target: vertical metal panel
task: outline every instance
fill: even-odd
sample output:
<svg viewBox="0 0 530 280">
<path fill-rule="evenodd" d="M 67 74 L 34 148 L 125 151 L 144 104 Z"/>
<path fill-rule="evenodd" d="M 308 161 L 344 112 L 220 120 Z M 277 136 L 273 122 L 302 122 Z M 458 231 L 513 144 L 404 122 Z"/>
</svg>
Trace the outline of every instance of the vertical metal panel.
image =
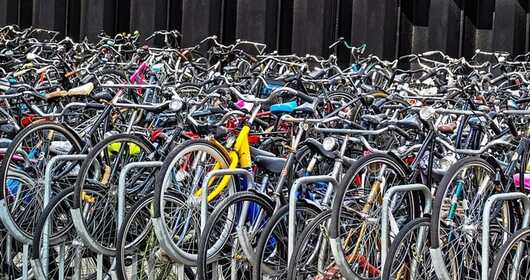
<svg viewBox="0 0 530 280">
<path fill-rule="evenodd" d="M 182 28 L 181 32 L 183 35 L 183 46 L 189 46 L 197 44 L 201 40 L 210 35 L 219 34 L 219 28 L 220 24 L 219 20 L 220 16 L 220 0 L 183 0 L 183 4 L 182 8 L 183 12 L 182 19 Z M 216 12 L 212 14 L 212 10 L 217 10 Z"/>
<path fill-rule="evenodd" d="M 23 28 L 30 27 L 32 24 L 33 1 L 34 0 L 18 0 L 18 25 Z"/>
<path fill-rule="evenodd" d="M 182 0 L 168 0 L 167 19 L 167 26 L 168 30 L 175 30 L 175 29 L 180 31 L 182 28 Z"/>
<path fill-rule="evenodd" d="M 267 15 L 267 2 L 271 2 L 264 0 L 260 1 L 250 0 L 238 0 L 237 3 L 237 19 L 236 30 L 237 38 L 259 42 L 265 42 L 265 38 Z"/>
<path fill-rule="evenodd" d="M 279 11 L 278 15 L 277 36 L 277 49 L 280 54 L 284 54 L 291 53 L 292 47 L 292 40 L 293 24 L 293 20 L 294 0 L 279 0 Z"/>
<path fill-rule="evenodd" d="M 400 15 L 399 13 L 400 19 L 398 23 L 399 25 L 398 52 L 396 53 L 400 56 L 411 53 L 412 49 L 412 38 L 413 28 L 412 9 L 413 9 L 412 5 L 412 1 L 404 0 L 398 0 Z"/>
<path fill-rule="evenodd" d="M 13 24 L 18 23 L 18 1 L 8 0 L 0 0 L 0 25 L 2 25 Z"/>
<path fill-rule="evenodd" d="M 397 19 L 397 14 L 398 10 L 396 1 L 390 0 L 358 0 L 353 2 L 352 31 L 351 42 L 355 45 L 367 44 L 367 51 L 387 59 L 393 59 L 395 55 Z"/>
<path fill-rule="evenodd" d="M 308 53 L 327 56 L 331 51 L 326 47 L 338 37 L 344 37 L 354 44 L 367 43 L 369 52 L 391 60 L 397 55 L 440 49 L 453 56 L 472 56 L 476 48 L 492 50 L 505 50 L 516 54 L 528 51 L 530 47 L 530 4 L 528 0 L 45 0 L 0 0 L 0 25 L 17 23 L 23 27 L 32 25 L 56 30 L 75 39 L 81 39 L 86 36 L 94 41 L 100 32 L 112 33 L 138 30 L 145 34 L 160 29 L 179 29 L 183 34 L 183 46 L 192 46 L 208 35 L 219 35 L 222 42 L 231 43 L 240 38 L 267 43 L 270 51 L 277 50 L 282 54 L 294 52 L 301 55 Z M 339 61 L 346 63 L 350 60 L 347 51 L 339 48 Z"/>
<path fill-rule="evenodd" d="M 9 12 L 9 6 L 13 1 L 4 0 L 0 0 L 0 25 L 5 25 L 9 23 L 7 16 L 8 16 Z M 15 21 L 16 23 L 16 20 Z"/>
<path fill-rule="evenodd" d="M 280 10 L 279 12 L 281 1 L 279 0 L 266 0 L 265 19 L 265 35 L 264 42 L 268 47 L 268 51 L 277 50 L 278 45 L 277 38 L 277 30 L 281 27 L 279 26 L 280 20 L 279 16 Z"/>
<path fill-rule="evenodd" d="M 337 32 L 336 39 L 342 37 L 348 42 L 352 42 L 352 27 L 353 5 L 353 1 L 349 0 L 340 0 L 338 10 L 337 28 Z M 343 67 L 349 64 L 351 56 L 349 51 L 342 47 L 337 48 L 337 55 L 339 63 Z"/>
<path fill-rule="evenodd" d="M 525 47 L 526 21 L 526 14 L 519 0 L 503 0 L 501 1 L 497 0 L 495 4 L 495 15 L 493 29 L 493 49 L 507 51 L 515 53 L 519 53 L 524 52 Z"/>
<path fill-rule="evenodd" d="M 430 50 L 429 43 L 429 15 L 431 0 L 412 0 L 412 9 L 408 11 L 412 20 L 412 47 L 411 51 L 417 53 L 424 52 Z"/>
<path fill-rule="evenodd" d="M 130 5 L 131 9 L 130 10 L 130 26 L 131 30 L 135 30 L 139 31 L 141 35 L 141 39 L 145 38 L 157 30 L 166 29 L 167 19 L 166 21 L 167 15 L 166 11 L 168 7 L 166 0 L 131 0 Z"/>
<path fill-rule="evenodd" d="M 520 1 L 521 6 L 524 10 L 524 21 L 525 31 L 524 35 L 525 47 L 524 52 L 526 52 L 530 51 L 530 1 L 526 0 L 527 1 Z"/>
<path fill-rule="evenodd" d="M 66 32 L 66 5 L 66 0 L 50 0 L 46 1 L 34 0 L 33 3 L 33 26 L 41 28 L 49 29 L 54 30 L 60 32 L 63 36 Z"/>
<path fill-rule="evenodd" d="M 457 0 L 448 1 L 446 0 L 431 0 L 429 13 L 428 48 L 434 50 L 441 50 L 452 56 L 459 56 L 460 29 L 463 28 L 461 20 L 461 14 L 460 12 L 462 9 L 459 5 L 461 1 Z"/>
<path fill-rule="evenodd" d="M 84 38 L 86 36 L 90 40 L 97 40 L 97 35 L 103 32 L 111 34 L 115 33 L 114 18 L 116 6 L 116 2 L 113 0 L 80 0 L 81 4 L 80 37 Z"/>
<path fill-rule="evenodd" d="M 495 7 L 495 0 L 466 0 L 464 7 L 464 12 L 465 16 L 463 40 L 461 43 L 464 57 L 471 58 L 474 54 L 474 50 L 479 49 L 492 50 L 493 31 L 492 33 Z"/>
<path fill-rule="evenodd" d="M 81 6 L 79 0 L 66 0 L 66 29 L 65 34 L 75 40 L 79 40 L 80 30 L 80 18 Z"/>
<path fill-rule="evenodd" d="M 117 0 L 116 5 L 115 21 L 116 31 L 119 32 L 126 32 L 130 30 L 130 20 L 129 20 L 131 13 L 130 14 L 131 4 L 131 0 Z"/>
<path fill-rule="evenodd" d="M 292 37 L 292 51 L 299 55 L 312 54 L 321 55 L 328 52 L 327 47 L 323 47 L 330 44 L 334 35 L 334 27 L 335 19 L 330 17 L 329 15 L 334 13 L 332 3 L 337 2 L 334 0 L 295 0 L 294 3 L 293 28 Z"/>
<path fill-rule="evenodd" d="M 222 0 L 221 32 L 221 41 L 225 44 L 231 44 L 235 43 L 236 39 L 236 31 L 237 9 L 237 0 Z"/>
</svg>

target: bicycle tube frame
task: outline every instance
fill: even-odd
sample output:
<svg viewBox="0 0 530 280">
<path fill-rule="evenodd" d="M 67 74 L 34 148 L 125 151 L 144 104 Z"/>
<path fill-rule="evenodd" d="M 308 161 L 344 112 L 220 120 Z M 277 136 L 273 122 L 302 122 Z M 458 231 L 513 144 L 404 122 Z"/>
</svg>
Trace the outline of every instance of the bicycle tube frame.
<svg viewBox="0 0 530 280">
<path fill-rule="evenodd" d="M 230 164 L 228 169 L 236 169 L 238 166 L 242 168 L 250 168 L 252 165 L 250 154 L 250 146 L 248 140 L 248 136 L 250 131 L 250 127 L 246 124 L 239 133 L 234 145 L 234 149 L 229 152 L 230 158 Z M 227 187 L 230 182 L 232 175 L 224 175 L 220 183 L 208 193 L 208 201 L 211 201 L 217 197 Z M 220 162 L 216 162 L 212 170 L 218 170 L 222 167 Z M 200 197 L 202 193 L 202 189 L 200 189 L 195 192 L 195 197 Z M 208 186 L 211 186 L 215 177 L 208 182 Z"/>
</svg>

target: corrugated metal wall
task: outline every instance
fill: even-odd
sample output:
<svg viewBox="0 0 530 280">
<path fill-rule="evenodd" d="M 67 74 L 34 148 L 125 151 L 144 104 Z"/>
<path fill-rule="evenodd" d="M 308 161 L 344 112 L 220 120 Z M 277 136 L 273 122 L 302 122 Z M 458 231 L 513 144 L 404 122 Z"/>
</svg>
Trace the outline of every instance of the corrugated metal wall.
<svg viewBox="0 0 530 280">
<path fill-rule="evenodd" d="M 397 55 L 436 49 L 442 50 L 453 56 L 471 56 L 475 48 L 501 50 L 519 53 L 530 51 L 530 21 L 529 0 L 0 0 L 0 25 L 15 23 L 25 27 L 30 25 L 57 30 L 75 39 L 86 37 L 93 38 L 101 31 L 109 33 L 138 30 L 144 34 L 161 29 L 178 29 L 184 34 L 183 45 L 191 45 L 208 35 L 217 34 L 227 44 L 239 38 L 263 42 L 282 53 L 287 53 L 328 55 L 329 51 L 327 46 L 338 37 L 344 37 L 356 44 L 367 43 L 369 51 L 387 59 L 393 58 Z M 348 58 L 347 54 L 342 53 L 341 58 Z"/>
</svg>

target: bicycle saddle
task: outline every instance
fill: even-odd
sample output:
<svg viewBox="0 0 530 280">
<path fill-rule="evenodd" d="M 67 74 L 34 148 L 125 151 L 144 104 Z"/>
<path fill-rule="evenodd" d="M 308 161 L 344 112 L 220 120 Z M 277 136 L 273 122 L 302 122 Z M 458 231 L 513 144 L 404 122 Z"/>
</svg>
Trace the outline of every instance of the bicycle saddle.
<svg viewBox="0 0 530 280">
<path fill-rule="evenodd" d="M 94 84 L 91 82 L 88 83 L 68 90 L 67 95 L 70 96 L 86 96 L 90 94 L 93 90 L 94 88 Z"/>
<path fill-rule="evenodd" d="M 297 106 L 297 102 L 295 101 L 291 101 L 289 102 L 271 105 L 270 110 L 271 113 L 280 114 L 287 113 L 291 113 Z"/>
<path fill-rule="evenodd" d="M 309 149 L 316 153 L 318 153 L 323 156 L 330 159 L 334 159 L 336 158 L 336 154 L 334 152 L 325 150 L 323 146 L 320 142 L 315 139 L 311 138 L 307 138 L 303 143 L 309 147 Z"/>
<path fill-rule="evenodd" d="M 260 167 L 265 169 L 273 173 L 281 173 L 282 170 L 285 165 L 287 160 L 283 158 L 266 156 L 255 156 L 254 158 L 254 162 Z"/>
<path fill-rule="evenodd" d="M 274 154 L 267 151 L 256 148 L 251 146 L 250 148 L 251 152 L 251 155 L 256 156 L 260 156 L 275 157 L 275 155 Z"/>
<path fill-rule="evenodd" d="M 412 129 L 417 130 L 421 129 L 421 125 L 416 116 L 412 116 L 401 120 L 396 121 L 396 126 L 400 128 L 402 128 L 406 130 Z"/>
<path fill-rule="evenodd" d="M 2 138 L 0 138 L 0 149 L 7 149 L 10 145 L 12 141 L 13 140 Z"/>
<path fill-rule="evenodd" d="M 312 71 L 307 75 L 312 79 L 318 79 L 323 78 L 326 73 L 327 73 L 327 69 L 318 69 L 313 71 Z"/>
<path fill-rule="evenodd" d="M 95 93 L 93 96 L 93 99 L 96 100 L 100 100 L 111 101 L 113 98 L 112 94 L 108 91 L 107 90 L 103 90 L 103 91 Z"/>
<path fill-rule="evenodd" d="M 361 116 L 361 118 L 362 120 L 372 124 L 378 125 L 386 119 L 387 119 L 388 116 L 386 114 L 382 113 L 383 114 L 371 115 L 365 115 Z"/>
<path fill-rule="evenodd" d="M 438 128 L 439 131 L 444 134 L 453 134 L 457 126 L 456 122 L 451 122 L 451 123 L 439 125 Z"/>
</svg>

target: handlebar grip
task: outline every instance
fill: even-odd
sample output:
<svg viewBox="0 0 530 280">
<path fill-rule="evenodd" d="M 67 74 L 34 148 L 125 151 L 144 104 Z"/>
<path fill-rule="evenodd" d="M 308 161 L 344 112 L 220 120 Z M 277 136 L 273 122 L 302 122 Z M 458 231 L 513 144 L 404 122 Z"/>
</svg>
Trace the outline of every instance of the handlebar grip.
<svg viewBox="0 0 530 280">
<path fill-rule="evenodd" d="M 428 51 L 421 54 L 423 56 L 431 56 L 436 54 L 440 52 L 437 51 Z"/>
</svg>

